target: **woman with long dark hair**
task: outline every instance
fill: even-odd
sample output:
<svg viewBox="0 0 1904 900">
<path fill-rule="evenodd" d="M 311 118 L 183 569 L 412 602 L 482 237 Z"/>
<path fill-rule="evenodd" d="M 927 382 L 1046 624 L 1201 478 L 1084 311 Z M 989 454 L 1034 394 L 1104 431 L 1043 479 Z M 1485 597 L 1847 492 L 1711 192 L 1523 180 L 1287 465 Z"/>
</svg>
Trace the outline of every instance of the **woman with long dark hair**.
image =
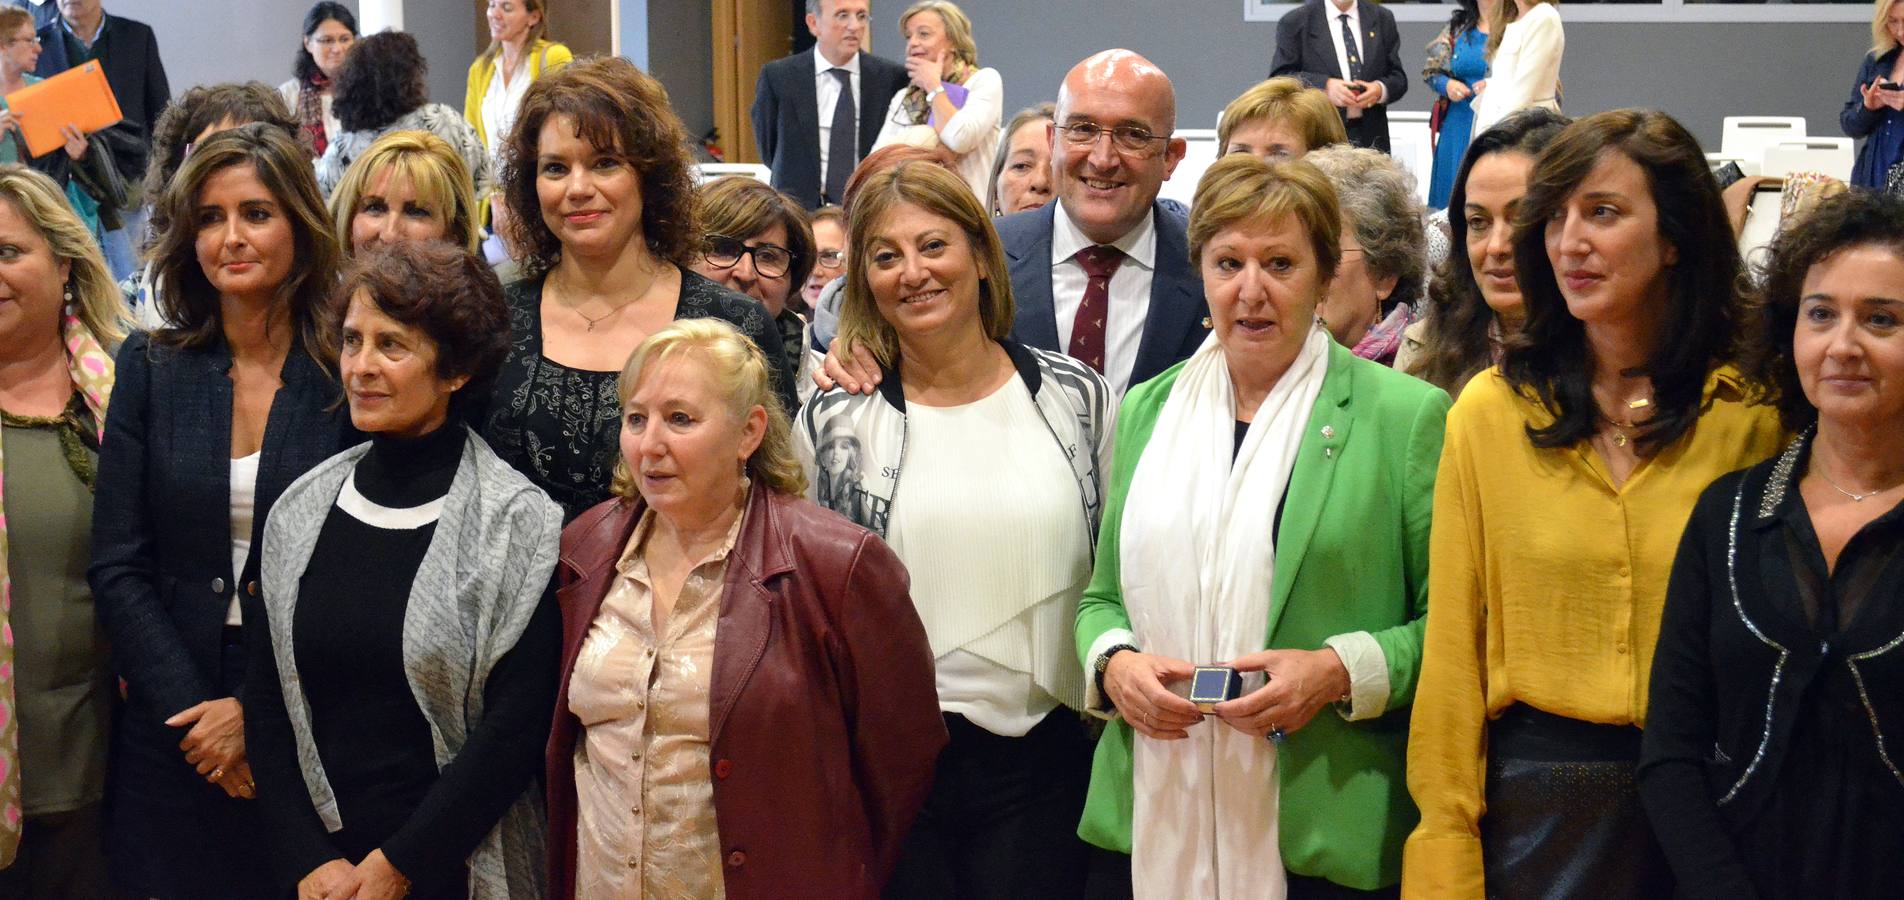
<svg viewBox="0 0 1904 900">
<path fill-rule="evenodd" d="M 1470 379 L 1499 361 L 1503 339 L 1517 329 L 1525 316 L 1513 255 L 1514 216 L 1524 195 L 1536 156 L 1569 122 L 1549 109 L 1530 109 L 1514 115 L 1474 139 L 1448 194 L 1448 222 L 1453 249 L 1430 278 L 1424 320 L 1404 331 L 1404 347 L 1395 367 L 1428 381 L 1457 396 Z"/>
<path fill-rule="evenodd" d="M 341 133 L 342 127 L 333 110 L 335 94 L 334 87 L 349 51 L 358 36 L 357 22 L 351 10 L 335 0 L 320 0 L 307 13 L 303 25 L 301 42 L 294 61 L 294 77 L 280 85 L 278 89 L 286 104 L 298 120 L 301 141 L 307 145 L 314 159 L 323 155 L 331 138 Z"/>
<path fill-rule="evenodd" d="M 1698 496 L 1717 476 L 1768 457 L 1782 441 L 1778 419 L 1736 367 L 1744 314 L 1738 286 L 1742 265 L 1717 186 L 1696 140 L 1679 123 L 1657 110 L 1615 110 L 1576 121 L 1541 152 L 1516 215 L 1515 258 L 1527 318 L 1497 368 L 1471 380 L 1449 416 L 1435 499 L 1425 654 L 1409 743 L 1408 780 L 1423 819 L 1406 846 L 1403 892 L 1414 897 L 1648 898 L 1669 895 L 1672 884 L 1633 787 L 1650 669 L 1668 575 L 1684 522 Z"/>
</svg>

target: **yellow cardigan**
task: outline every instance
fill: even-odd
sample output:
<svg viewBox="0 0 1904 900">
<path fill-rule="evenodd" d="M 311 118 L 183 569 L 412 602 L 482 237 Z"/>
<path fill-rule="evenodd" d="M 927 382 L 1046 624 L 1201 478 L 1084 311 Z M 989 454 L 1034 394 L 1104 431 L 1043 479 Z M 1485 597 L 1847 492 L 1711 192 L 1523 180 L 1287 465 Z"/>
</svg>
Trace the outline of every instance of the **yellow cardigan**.
<svg viewBox="0 0 1904 900">
<path fill-rule="evenodd" d="M 498 72 L 500 54 L 490 56 L 480 54 L 469 68 L 464 111 L 465 118 L 476 132 L 479 142 L 487 148 L 487 137 L 482 117 L 482 102 L 492 80 Z M 527 51 L 530 81 L 536 81 L 546 71 L 552 71 L 572 61 L 573 55 L 565 45 L 547 40 L 540 40 Z"/>
<path fill-rule="evenodd" d="M 1404 897 L 1481 900 L 1484 884 L 1479 826 L 1484 810 L 1487 723 L 1515 702 L 1593 723 L 1643 726 L 1651 666 L 1669 575 L 1683 528 L 1699 495 L 1716 477 L 1766 459 L 1778 450 L 1784 437 L 1772 407 L 1747 405 L 1738 372 L 1724 367 L 1707 378 L 1703 411 L 1692 431 L 1635 470 L 1622 487 L 1615 489 L 1602 458 L 1588 446 L 1538 450 L 1525 435 L 1526 423 L 1549 424 L 1553 418 L 1540 405 L 1514 393 L 1496 369 L 1475 377 L 1450 411 L 1434 506 L 1425 647 L 1408 746 L 1407 780 L 1422 819 L 1404 847 Z"/>
</svg>

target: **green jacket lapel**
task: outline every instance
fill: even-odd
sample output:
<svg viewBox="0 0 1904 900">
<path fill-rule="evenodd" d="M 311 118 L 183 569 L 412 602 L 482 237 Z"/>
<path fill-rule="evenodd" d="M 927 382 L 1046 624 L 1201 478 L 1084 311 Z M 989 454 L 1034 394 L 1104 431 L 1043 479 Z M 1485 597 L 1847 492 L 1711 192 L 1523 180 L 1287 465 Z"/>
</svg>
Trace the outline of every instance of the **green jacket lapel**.
<svg viewBox="0 0 1904 900">
<path fill-rule="evenodd" d="M 1349 363 L 1352 353 L 1340 344 L 1331 343 L 1327 371 L 1300 443 L 1289 482 L 1275 558 L 1266 640 L 1274 635 L 1313 534 L 1324 511 L 1342 449 L 1347 442 L 1354 419 L 1351 408 L 1353 368 Z"/>
</svg>

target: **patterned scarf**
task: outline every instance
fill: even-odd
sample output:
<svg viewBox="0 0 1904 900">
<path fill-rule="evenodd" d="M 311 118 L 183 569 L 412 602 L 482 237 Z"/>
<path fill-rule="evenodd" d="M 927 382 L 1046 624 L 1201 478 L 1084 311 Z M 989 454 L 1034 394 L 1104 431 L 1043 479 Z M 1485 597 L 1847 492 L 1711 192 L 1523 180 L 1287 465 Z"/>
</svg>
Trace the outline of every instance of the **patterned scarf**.
<svg viewBox="0 0 1904 900">
<path fill-rule="evenodd" d="M 1403 341 L 1403 331 L 1417 319 L 1410 304 L 1398 303 L 1388 316 L 1370 328 L 1352 350 L 1353 354 L 1358 357 L 1391 366 Z"/>
<path fill-rule="evenodd" d="M 924 91 L 916 86 L 908 86 L 902 102 L 902 109 L 907 120 L 904 124 L 927 124 L 931 113 L 931 106 Z M 942 87 L 963 86 L 976 71 L 975 67 L 956 57 L 948 55 L 948 62 L 942 80 Z"/>
<path fill-rule="evenodd" d="M 331 79 L 319 71 L 300 85 L 298 111 L 302 139 L 311 150 L 314 157 L 321 157 L 327 148 L 328 140 L 324 122 L 322 100 L 324 92 L 331 88 Z"/>
<path fill-rule="evenodd" d="M 4 455 L 0 449 L 0 869 L 11 865 L 16 857 L 23 827 L 18 725 L 15 706 L 14 661 L 14 638 L 9 619 L 11 607 L 11 585 L 8 567 L 8 546 L 4 508 Z M 69 311 L 64 315 L 62 331 L 72 380 L 94 418 L 101 437 L 114 377 L 114 362 L 84 324 Z"/>
</svg>

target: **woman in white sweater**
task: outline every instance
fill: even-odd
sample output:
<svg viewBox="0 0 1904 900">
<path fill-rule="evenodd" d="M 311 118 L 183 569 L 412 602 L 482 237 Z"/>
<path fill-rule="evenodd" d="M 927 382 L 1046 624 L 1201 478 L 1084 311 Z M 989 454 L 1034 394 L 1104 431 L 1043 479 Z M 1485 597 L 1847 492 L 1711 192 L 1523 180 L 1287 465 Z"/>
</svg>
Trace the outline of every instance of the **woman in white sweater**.
<svg viewBox="0 0 1904 900">
<path fill-rule="evenodd" d="M 925 148 L 944 147 L 958 158 L 956 170 L 978 198 L 986 197 L 999 142 L 1003 100 L 1002 80 L 995 69 L 979 67 L 969 18 L 950 0 L 921 0 L 908 8 L 899 19 L 900 33 L 907 43 L 906 67 L 912 85 L 894 96 L 875 143 L 875 149 L 893 144 L 906 144 Z"/>
<path fill-rule="evenodd" d="M 1557 6 L 1550 0 L 1510 0 L 1498 7 L 1490 27 L 1490 75 L 1480 92 L 1474 123 L 1474 133 L 1479 134 L 1514 111 L 1537 106 L 1559 111 L 1559 75 L 1566 38 Z"/>
</svg>

